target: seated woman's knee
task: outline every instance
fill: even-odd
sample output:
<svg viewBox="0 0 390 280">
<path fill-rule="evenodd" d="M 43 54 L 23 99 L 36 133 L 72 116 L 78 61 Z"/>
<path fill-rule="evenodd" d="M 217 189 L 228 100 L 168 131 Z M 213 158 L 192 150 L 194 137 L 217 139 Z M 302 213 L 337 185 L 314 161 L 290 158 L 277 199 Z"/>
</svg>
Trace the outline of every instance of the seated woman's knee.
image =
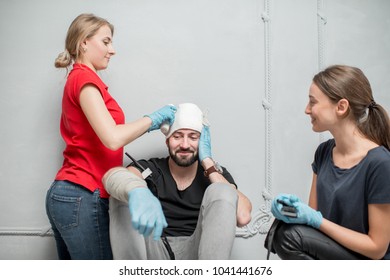
<svg viewBox="0 0 390 280">
<path fill-rule="evenodd" d="M 311 230 L 313 229 L 305 225 L 295 224 L 288 224 L 282 223 L 275 232 L 275 236 L 273 241 L 273 245 L 276 252 L 279 257 L 283 259 L 305 259 L 302 257 L 303 243 L 302 237 L 307 230 Z"/>
</svg>

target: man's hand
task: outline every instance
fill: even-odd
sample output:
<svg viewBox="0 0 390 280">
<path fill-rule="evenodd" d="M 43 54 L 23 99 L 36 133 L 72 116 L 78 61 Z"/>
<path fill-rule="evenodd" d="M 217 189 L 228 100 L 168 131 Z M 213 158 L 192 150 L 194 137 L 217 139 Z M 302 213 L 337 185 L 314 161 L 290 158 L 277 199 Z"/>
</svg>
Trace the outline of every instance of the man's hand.
<svg viewBox="0 0 390 280">
<path fill-rule="evenodd" d="M 154 230 L 153 236 L 154 240 L 158 240 L 161 237 L 163 229 L 168 226 L 159 201 L 151 192 L 148 188 L 143 187 L 135 188 L 128 193 L 129 203 L 129 209 L 132 221 L 133 226 L 138 232 L 146 237 L 150 235 L 153 230 Z"/>
<path fill-rule="evenodd" d="M 209 126 L 205 126 L 204 124 L 200 137 L 198 147 L 199 159 L 201 163 L 205 158 L 212 158 L 211 149 L 211 140 Z"/>
</svg>

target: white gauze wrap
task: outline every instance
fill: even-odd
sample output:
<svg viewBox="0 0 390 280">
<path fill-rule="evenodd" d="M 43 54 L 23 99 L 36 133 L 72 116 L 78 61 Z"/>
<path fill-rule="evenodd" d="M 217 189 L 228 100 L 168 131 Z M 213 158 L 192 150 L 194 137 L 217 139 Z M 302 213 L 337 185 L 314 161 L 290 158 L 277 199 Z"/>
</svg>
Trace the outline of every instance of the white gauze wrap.
<svg viewBox="0 0 390 280">
<path fill-rule="evenodd" d="M 180 129 L 191 129 L 197 131 L 201 133 L 202 132 L 203 124 L 207 124 L 203 113 L 198 106 L 192 103 L 182 103 L 177 106 L 177 111 L 175 114 L 175 119 L 173 124 L 165 134 L 167 139 L 176 131 Z"/>
<path fill-rule="evenodd" d="M 143 187 L 147 188 L 147 184 L 145 180 L 132 173 L 128 169 L 124 168 L 119 169 L 114 171 L 107 177 L 103 183 L 106 190 L 111 196 L 123 202 L 128 202 L 128 192 L 137 187 Z"/>
</svg>

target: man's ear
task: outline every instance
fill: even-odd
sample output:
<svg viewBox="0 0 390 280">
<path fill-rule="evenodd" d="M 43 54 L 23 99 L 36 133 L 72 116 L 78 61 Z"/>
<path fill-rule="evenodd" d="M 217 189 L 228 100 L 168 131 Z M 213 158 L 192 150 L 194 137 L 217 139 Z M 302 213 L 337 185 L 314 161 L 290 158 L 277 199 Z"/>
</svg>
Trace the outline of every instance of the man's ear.
<svg viewBox="0 0 390 280">
<path fill-rule="evenodd" d="M 168 141 L 169 143 L 169 138 L 166 138 L 166 144 L 169 149 Z"/>
<path fill-rule="evenodd" d="M 346 99 L 340 99 L 337 104 L 337 113 L 339 116 L 344 117 L 348 116 L 349 112 L 349 101 Z"/>
</svg>

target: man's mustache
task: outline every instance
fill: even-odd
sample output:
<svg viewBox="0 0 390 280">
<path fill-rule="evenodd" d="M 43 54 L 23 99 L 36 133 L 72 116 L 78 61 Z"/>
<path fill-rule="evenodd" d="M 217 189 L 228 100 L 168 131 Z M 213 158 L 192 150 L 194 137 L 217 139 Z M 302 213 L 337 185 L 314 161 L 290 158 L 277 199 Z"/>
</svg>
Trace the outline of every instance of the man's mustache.
<svg viewBox="0 0 390 280">
<path fill-rule="evenodd" d="M 189 148 L 187 149 L 180 149 L 175 152 L 189 152 L 194 153 L 195 151 Z"/>
</svg>

